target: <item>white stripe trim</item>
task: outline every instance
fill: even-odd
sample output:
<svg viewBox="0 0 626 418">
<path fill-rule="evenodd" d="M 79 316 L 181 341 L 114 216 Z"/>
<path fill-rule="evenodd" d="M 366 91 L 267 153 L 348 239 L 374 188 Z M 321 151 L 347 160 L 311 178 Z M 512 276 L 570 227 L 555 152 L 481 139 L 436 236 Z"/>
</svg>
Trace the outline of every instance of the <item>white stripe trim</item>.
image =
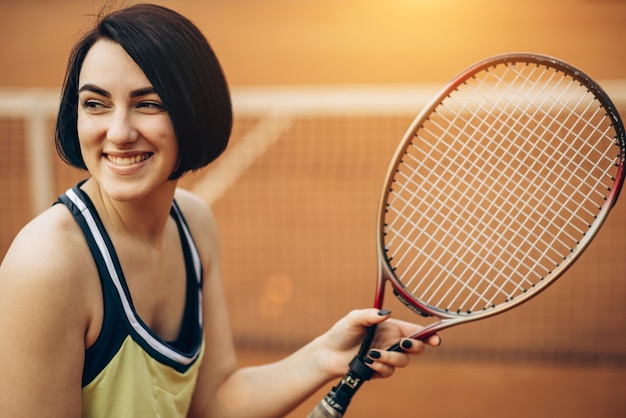
<svg viewBox="0 0 626 418">
<path fill-rule="evenodd" d="M 197 281 L 198 285 L 198 322 L 202 328 L 203 326 L 203 316 L 202 293 L 202 267 L 200 257 L 189 230 L 185 222 L 181 212 L 177 204 L 174 202 L 173 208 L 185 235 L 186 241 L 187 239 L 189 249 L 190 249 Z"/>
<path fill-rule="evenodd" d="M 189 230 L 188 230 L 187 226 L 183 220 L 182 214 L 176 203 L 174 203 L 173 208 L 185 235 L 185 237 L 189 245 L 191 252 L 194 267 L 194 271 L 199 285 L 201 282 L 201 277 L 202 273 L 200 257 L 194 244 Z"/>
<path fill-rule="evenodd" d="M 137 334 L 153 349 L 163 355 L 183 365 L 189 365 L 197 358 L 200 353 L 200 347 L 190 358 L 184 355 L 166 345 L 158 339 L 153 336 L 140 322 L 135 314 L 125 293 L 120 278 L 117 273 L 111 254 L 92 214 L 79 196 L 70 188 L 66 193 L 70 200 L 77 206 L 88 225 L 95 241 L 102 255 L 111 278 L 120 297 L 124 311 L 129 322 Z"/>
</svg>

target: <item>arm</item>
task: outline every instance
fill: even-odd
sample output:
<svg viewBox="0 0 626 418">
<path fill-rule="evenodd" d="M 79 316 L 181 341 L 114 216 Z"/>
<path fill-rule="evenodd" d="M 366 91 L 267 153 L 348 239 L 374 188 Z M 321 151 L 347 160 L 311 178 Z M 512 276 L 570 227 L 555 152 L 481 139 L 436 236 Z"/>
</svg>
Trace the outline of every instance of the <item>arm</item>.
<svg viewBox="0 0 626 418">
<path fill-rule="evenodd" d="M 238 368 L 233 340 L 224 299 L 220 277 L 218 241 L 215 223 L 208 209 L 200 210 L 185 207 L 184 211 L 202 256 L 205 269 L 204 294 L 203 302 L 206 349 L 189 414 L 189 418 L 212 417 L 252 417 L 259 418 L 284 416 L 326 383 L 343 375 L 348 369 L 348 365 L 356 353 L 368 326 L 380 323 L 372 347 L 387 347 L 416 330 L 417 325 L 390 319 L 388 313 L 381 314 L 375 309 L 354 310 L 340 320 L 328 331 L 283 360 L 261 366 Z M 405 367 L 409 362 L 408 354 L 420 354 L 424 348 L 423 342 L 411 340 L 411 346 L 403 353 L 379 351 L 380 355 L 370 366 L 377 372 L 375 377 L 389 377 L 397 367 Z M 430 342 L 434 345 L 438 344 L 438 337 L 434 336 Z M 186 198 L 176 197 L 182 207 Z"/>
<path fill-rule="evenodd" d="M 213 404 L 207 406 L 203 417 L 282 417 L 286 415 L 325 384 L 341 377 L 347 372 L 349 363 L 356 354 L 364 335 L 365 327 L 376 323 L 380 323 L 373 347 L 387 347 L 398 341 L 403 335 L 407 335 L 415 331 L 416 325 L 390 319 L 388 315 L 379 315 L 376 309 L 354 310 L 341 319 L 328 331 L 286 358 L 270 364 L 233 370 L 219 386 Z M 369 366 L 376 371 L 375 377 L 388 377 L 392 375 L 396 367 L 408 366 L 410 354 L 420 354 L 425 346 L 421 341 L 411 340 L 411 346 L 403 353 L 375 350 L 381 355 Z M 432 337 L 431 345 L 438 345 L 438 337 Z"/>
<path fill-rule="evenodd" d="M 50 209 L 25 227 L 16 238 L 0 266 L 0 389 L 0 403 L 3 415 L 14 417 L 36 417 L 44 413 L 50 417 L 79 417 L 81 406 L 81 379 L 88 318 L 85 308 L 83 287 L 73 274 L 72 265 L 83 265 L 89 263 L 74 263 L 66 257 L 75 250 L 68 234 L 59 234 L 55 227 L 59 225 L 55 220 L 63 216 L 61 207 Z"/>
</svg>

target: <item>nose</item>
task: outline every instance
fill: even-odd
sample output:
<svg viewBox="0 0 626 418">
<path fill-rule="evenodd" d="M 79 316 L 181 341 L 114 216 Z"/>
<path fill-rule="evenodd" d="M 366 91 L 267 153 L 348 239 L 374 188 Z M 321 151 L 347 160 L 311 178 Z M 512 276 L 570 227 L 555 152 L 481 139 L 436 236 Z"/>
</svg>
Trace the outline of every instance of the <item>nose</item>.
<svg viewBox="0 0 626 418">
<path fill-rule="evenodd" d="M 107 139 L 112 142 L 121 145 L 136 141 L 138 135 L 136 130 L 133 125 L 132 120 L 128 112 L 120 108 L 111 115 L 110 123 L 107 129 Z"/>
</svg>

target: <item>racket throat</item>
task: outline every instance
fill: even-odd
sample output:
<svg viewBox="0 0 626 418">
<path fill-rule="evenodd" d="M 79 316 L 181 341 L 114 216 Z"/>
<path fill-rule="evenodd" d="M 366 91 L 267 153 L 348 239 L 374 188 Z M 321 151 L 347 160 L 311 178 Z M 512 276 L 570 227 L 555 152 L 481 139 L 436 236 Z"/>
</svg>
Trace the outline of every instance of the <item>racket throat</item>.
<svg viewBox="0 0 626 418">
<path fill-rule="evenodd" d="M 395 289 L 393 289 L 393 291 L 397 299 L 400 301 L 407 307 L 414 312 L 418 314 L 423 317 L 431 317 L 432 315 L 423 311 L 419 309 L 411 303 L 410 303 L 408 299 L 406 298 L 399 292 Z"/>
</svg>

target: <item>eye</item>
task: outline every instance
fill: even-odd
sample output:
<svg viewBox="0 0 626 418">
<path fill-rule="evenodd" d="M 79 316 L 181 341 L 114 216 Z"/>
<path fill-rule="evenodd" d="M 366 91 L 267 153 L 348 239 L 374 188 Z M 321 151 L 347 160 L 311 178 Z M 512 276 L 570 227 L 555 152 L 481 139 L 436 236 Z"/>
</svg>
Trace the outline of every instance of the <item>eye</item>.
<svg viewBox="0 0 626 418">
<path fill-rule="evenodd" d="M 165 111 L 165 107 L 160 102 L 154 101 L 140 101 L 136 106 L 138 109 L 146 113 L 158 113 L 163 112 Z"/>
<path fill-rule="evenodd" d="M 102 102 L 98 100 L 92 99 L 88 99 L 81 101 L 80 105 L 84 108 L 87 113 L 96 113 L 104 111 L 106 109 L 106 105 Z"/>
</svg>

